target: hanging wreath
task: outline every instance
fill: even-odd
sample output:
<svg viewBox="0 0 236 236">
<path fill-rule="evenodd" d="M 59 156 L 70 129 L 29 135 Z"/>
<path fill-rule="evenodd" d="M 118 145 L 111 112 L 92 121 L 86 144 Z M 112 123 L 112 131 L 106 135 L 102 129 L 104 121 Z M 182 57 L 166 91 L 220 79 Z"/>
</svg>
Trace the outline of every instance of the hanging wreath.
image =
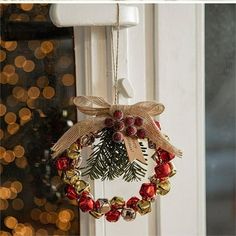
<svg viewBox="0 0 236 236">
<path fill-rule="evenodd" d="M 159 115 L 165 110 L 163 104 L 152 102 L 140 102 L 133 105 L 112 105 L 106 102 L 103 98 L 91 96 L 79 96 L 74 99 L 74 103 L 81 112 L 94 117 L 80 121 L 69 129 L 58 141 L 52 148 L 53 154 L 53 158 L 58 158 L 54 161 L 62 179 L 66 184 L 66 196 L 70 199 L 77 199 L 79 208 L 84 212 L 88 212 L 97 219 L 104 215 L 109 222 L 117 222 L 121 215 L 127 222 L 136 218 L 136 212 L 142 215 L 149 213 L 151 210 L 151 204 L 157 195 L 164 195 L 168 193 L 170 189 L 170 185 L 169 178 L 173 176 L 176 172 L 175 167 L 171 161 L 175 156 L 181 156 L 182 154 L 180 150 L 169 143 L 168 137 L 162 134 L 159 122 L 156 121 L 151 117 Z M 154 173 L 149 179 L 149 183 L 142 183 L 139 193 L 141 197 L 132 197 L 126 201 L 121 197 L 114 196 L 111 200 L 105 199 L 94 199 L 90 191 L 90 187 L 89 183 L 83 180 L 81 176 L 88 175 L 91 179 L 112 180 L 121 176 L 127 182 L 138 180 L 145 176 L 146 170 L 146 161 L 147 155 L 145 143 L 147 143 L 148 148 L 153 149 L 154 153 L 151 157 L 156 163 Z M 81 167 L 82 159 L 81 150 L 88 146 L 92 147 L 92 151 L 87 161 L 86 167 Z"/>
</svg>

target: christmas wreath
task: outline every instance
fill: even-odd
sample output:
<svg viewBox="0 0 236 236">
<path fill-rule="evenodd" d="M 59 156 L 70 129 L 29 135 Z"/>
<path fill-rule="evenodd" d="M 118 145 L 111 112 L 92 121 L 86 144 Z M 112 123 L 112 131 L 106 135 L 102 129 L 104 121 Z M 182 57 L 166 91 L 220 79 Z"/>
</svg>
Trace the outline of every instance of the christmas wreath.
<svg viewBox="0 0 236 236">
<path fill-rule="evenodd" d="M 121 215 L 125 221 L 130 221 L 135 219 L 137 212 L 142 215 L 149 213 L 151 210 L 151 204 L 157 195 L 164 195 L 168 193 L 170 189 L 170 185 L 169 178 L 173 176 L 176 172 L 175 167 L 171 161 L 175 156 L 181 156 L 182 152 L 170 143 L 167 136 L 161 133 L 161 128 L 159 122 L 154 120 L 153 117 L 160 114 L 165 110 L 162 104 L 154 102 L 140 102 L 133 105 L 112 105 L 106 102 L 103 98 L 91 96 L 79 96 L 74 99 L 74 103 L 81 112 L 94 117 L 80 121 L 70 128 L 57 142 L 52 148 L 53 153 L 51 157 L 55 158 L 55 164 L 62 179 L 66 184 L 65 192 L 68 199 L 77 199 L 79 208 L 84 212 L 89 212 L 94 218 L 101 218 L 104 214 L 107 221 L 112 222 L 117 222 Z M 111 200 L 101 198 L 96 200 L 92 196 L 89 183 L 81 178 L 86 175 L 91 179 L 112 180 L 121 176 L 126 181 L 136 181 L 145 176 L 146 168 L 147 148 L 153 149 L 155 153 L 151 156 L 156 164 L 154 173 L 149 179 L 149 183 L 142 183 L 139 193 L 141 197 L 134 196 L 126 201 L 121 197 L 114 196 Z M 92 151 L 88 159 L 85 167 L 81 167 L 82 159 L 81 150 L 88 146 L 92 147 Z"/>
</svg>

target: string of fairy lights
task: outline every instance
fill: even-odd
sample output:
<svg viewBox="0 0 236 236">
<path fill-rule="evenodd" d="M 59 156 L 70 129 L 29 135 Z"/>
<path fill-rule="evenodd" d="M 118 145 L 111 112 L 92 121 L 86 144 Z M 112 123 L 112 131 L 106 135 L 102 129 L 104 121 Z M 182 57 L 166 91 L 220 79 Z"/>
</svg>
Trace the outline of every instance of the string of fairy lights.
<svg viewBox="0 0 236 236">
<path fill-rule="evenodd" d="M 75 94 L 75 83 L 73 49 L 73 42 L 72 38 L 64 40 L 53 39 L 14 41 L 8 41 L 0 40 L 0 61 L 1 65 L 0 76 L 1 93 L 0 104 L 0 118 L 1 122 L 0 133 L 0 172 L 1 176 L 0 197 L 1 223 L 0 236 L 19 236 L 75 235 L 79 235 L 79 219 L 75 200 L 68 201 L 58 194 L 62 184 L 60 177 L 52 172 L 48 163 L 49 149 L 53 140 L 59 137 L 66 127 L 68 119 L 76 119 L 76 112 L 72 108 L 64 109 L 72 104 L 70 98 Z M 39 22 L 49 21 L 48 13 L 49 9 L 49 4 L 0 4 L 0 14 L 11 21 L 28 22 L 34 21 Z M 41 182 L 37 182 L 38 176 L 42 177 Z M 54 113 L 47 110 L 53 108 Z M 56 113 L 59 109 L 60 114 Z"/>
</svg>

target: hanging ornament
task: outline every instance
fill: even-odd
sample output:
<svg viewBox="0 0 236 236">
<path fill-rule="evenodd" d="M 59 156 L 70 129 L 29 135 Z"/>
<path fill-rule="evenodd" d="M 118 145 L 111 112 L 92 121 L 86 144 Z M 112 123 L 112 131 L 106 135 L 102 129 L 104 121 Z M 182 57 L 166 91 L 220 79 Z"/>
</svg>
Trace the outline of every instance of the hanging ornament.
<svg viewBox="0 0 236 236">
<path fill-rule="evenodd" d="M 135 220 L 137 212 L 141 215 L 145 215 L 151 211 L 151 204 L 158 195 L 166 195 L 170 190 L 170 185 L 169 178 L 176 174 L 176 169 L 171 161 L 177 156 L 182 156 L 182 152 L 171 144 L 168 137 L 161 132 L 160 123 L 153 118 L 153 117 L 161 114 L 164 110 L 164 105 L 154 102 L 149 101 L 141 102 L 131 105 L 120 105 L 118 101 L 118 88 L 117 73 L 118 65 L 119 27 L 117 33 L 117 41 L 115 71 L 115 95 L 114 104 L 110 104 L 100 97 L 90 96 L 81 96 L 74 98 L 73 102 L 80 112 L 91 117 L 87 119 L 80 121 L 69 129 L 56 143 L 52 148 L 52 157 L 56 159 L 56 167 L 62 179 L 66 184 L 66 196 L 70 199 L 76 199 L 78 203 L 78 207 L 84 212 L 89 212 L 94 218 L 98 219 L 104 216 L 108 222 L 115 222 L 122 218 L 127 221 Z M 133 196 L 126 202 L 123 197 L 115 196 L 109 200 L 100 198 L 96 200 L 92 197 L 89 183 L 82 179 L 83 176 L 88 176 L 92 179 L 111 180 L 121 177 L 127 182 L 140 180 L 145 176 L 147 163 L 148 154 L 146 145 L 155 152 L 151 157 L 155 163 L 154 174 L 149 178 L 149 182 L 141 184 L 139 193 L 141 197 Z M 89 146 L 93 150 L 87 159 L 85 167 L 81 168 L 82 158 L 81 150 Z M 119 23 L 119 6 L 118 9 L 118 18 L 117 22 Z"/>
</svg>

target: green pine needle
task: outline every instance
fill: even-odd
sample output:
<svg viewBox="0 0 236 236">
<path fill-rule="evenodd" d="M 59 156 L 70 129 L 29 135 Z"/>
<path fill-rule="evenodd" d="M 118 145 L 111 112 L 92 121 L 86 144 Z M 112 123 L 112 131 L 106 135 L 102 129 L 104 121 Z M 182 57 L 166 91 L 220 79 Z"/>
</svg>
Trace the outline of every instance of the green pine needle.
<svg viewBox="0 0 236 236">
<path fill-rule="evenodd" d="M 83 176 L 88 175 L 92 179 L 113 180 L 123 175 L 123 179 L 128 182 L 141 180 L 141 178 L 145 176 L 146 171 L 145 164 L 138 161 L 133 161 L 131 164 L 129 161 L 125 145 L 124 143 L 116 143 L 112 141 L 113 129 L 104 128 L 100 133 L 100 139 L 98 143 L 93 146 L 93 151 L 87 161 L 87 165 L 84 169 Z M 146 148 L 140 143 L 141 149 L 145 156 L 146 156 L 145 152 Z"/>
</svg>

